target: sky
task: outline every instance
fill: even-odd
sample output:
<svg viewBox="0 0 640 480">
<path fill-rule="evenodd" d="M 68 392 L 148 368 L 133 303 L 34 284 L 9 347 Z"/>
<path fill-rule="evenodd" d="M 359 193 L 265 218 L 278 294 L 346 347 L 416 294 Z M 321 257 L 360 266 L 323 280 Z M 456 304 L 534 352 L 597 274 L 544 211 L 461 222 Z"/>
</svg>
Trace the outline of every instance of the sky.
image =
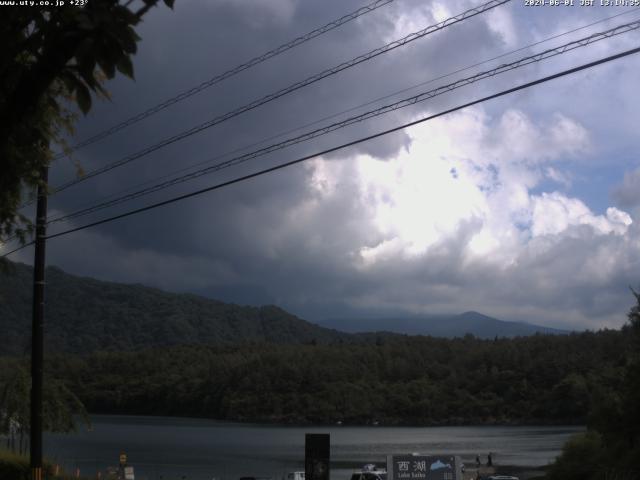
<svg viewBox="0 0 640 480">
<path fill-rule="evenodd" d="M 440 117 L 309 161 L 157 209 L 48 241 L 46 262 L 74 274 L 113 281 L 136 283 L 248 305 L 275 304 L 307 320 L 448 314 L 474 310 L 501 319 L 575 330 L 621 327 L 634 300 L 628 287 L 640 288 L 640 97 L 637 84 L 640 56 L 636 54 Z M 75 211 L 142 184 L 150 185 L 190 167 L 232 158 L 227 152 L 252 150 L 519 59 L 639 19 L 640 11 L 620 6 L 563 6 L 526 6 L 524 0 L 514 0 L 296 91 L 49 198 L 49 218 Z M 149 13 L 138 30 L 142 40 L 134 60 L 135 80 L 119 78 L 107 84 L 112 100 L 96 101 L 90 114 L 77 121 L 77 142 L 293 39 L 363 6 L 365 2 L 340 0 L 177 0 L 173 12 L 164 6 Z M 475 0 L 397 0 L 200 93 L 51 165 L 50 183 L 55 186 L 75 177 L 76 163 L 89 171 L 482 3 Z M 95 214 L 49 227 L 51 234 L 314 153 L 461 105 L 520 84 L 638 46 L 640 37 L 636 30 L 457 89 L 417 104 Z M 10 256 L 14 260 L 32 264 L 32 248 Z M 562 35 L 614 15 L 611 19 Z"/>
</svg>

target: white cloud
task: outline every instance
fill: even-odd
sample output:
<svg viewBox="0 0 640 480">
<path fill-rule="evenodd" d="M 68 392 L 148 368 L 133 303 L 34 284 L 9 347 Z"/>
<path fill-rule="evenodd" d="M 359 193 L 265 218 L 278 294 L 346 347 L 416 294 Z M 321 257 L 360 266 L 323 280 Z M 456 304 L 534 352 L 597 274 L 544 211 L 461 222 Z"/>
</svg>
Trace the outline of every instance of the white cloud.
<svg viewBox="0 0 640 480">
<path fill-rule="evenodd" d="M 549 304 L 548 318 L 557 303 L 563 301 L 557 294 L 581 286 L 606 291 L 625 269 L 625 262 L 640 256 L 639 242 L 630 241 L 632 221 L 629 214 L 614 207 L 608 208 L 605 214 L 596 214 L 580 199 L 555 191 L 536 193 L 545 177 L 555 180 L 563 175 L 563 163 L 590 153 L 589 133 L 577 121 L 558 114 L 535 122 L 521 111 L 509 110 L 492 119 L 481 108 L 475 108 L 409 130 L 411 145 L 392 159 L 383 162 L 361 154 L 353 162 L 353 202 L 362 208 L 352 210 L 373 233 L 368 244 L 352 245 L 355 251 L 351 268 L 380 280 L 384 275 L 405 287 L 413 281 L 411 272 L 418 264 L 423 269 L 420 282 L 399 293 L 391 286 L 351 298 L 352 305 L 409 308 L 415 311 L 453 311 L 472 307 L 451 293 L 463 291 L 472 276 L 493 279 L 485 284 L 473 284 L 473 294 L 464 297 L 466 302 L 472 297 L 490 313 L 522 318 L 529 311 L 544 312 L 540 302 Z M 340 192 L 340 178 L 345 174 L 342 162 L 317 160 L 310 183 L 322 203 Z M 586 309 L 571 305 L 562 313 L 553 310 L 553 321 L 576 322 L 611 322 L 611 317 L 603 314 L 594 320 Z M 528 291 L 524 304 L 505 306 L 510 301 L 497 291 L 502 288 L 516 296 L 515 287 Z M 415 290 L 424 290 L 431 293 L 419 295 Z M 602 304 L 612 308 L 610 298 Z"/>
<path fill-rule="evenodd" d="M 452 16 L 452 14 L 448 7 L 445 3 L 437 2 L 431 2 L 431 9 L 432 15 L 436 22 L 441 22 Z"/>
<path fill-rule="evenodd" d="M 518 40 L 517 29 L 510 11 L 506 9 L 498 9 L 500 8 L 491 10 L 487 17 L 487 24 L 491 30 L 499 36 L 507 48 L 515 48 L 518 44 Z"/>
<path fill-rule="evenodd" d="M 432 246 L 458 233 L 461 223 L 480 220 L 479 229 L 471 239 L 469 247 L 472 253 L 484 255 L 491 251 L 512 250 L 524 237 L 521 231 L 523 225 L 531 225 L 531 234 L 558 233 L 577 222 L 588 223 L 603 232 L 618 231 L 627 225 L 622 221 L 590 215 L 586 206 L 577 200 L 565 200 L 559 195 L 536 197 L 529 193 L 544 176 L 537 168 L 537 163 L 559 161 L 587 150 L 588 136 L 580 125 L 563 116 L 555 115 L 545 128 L 539 127 L 520 111 L 509 110 L 497 120 L 492 120 L 478 108 L 426 125 L 411 129 L 412 145 L 389 161 L 383 162 L 361 155 L 356 160 L 360 195 L 373 213 L 374 227 L 384 236 L 378 245 L 362 245 L 363 256 L 370 264 L 379 254 L 386 258 L 391 252 L 402 252 L 408 256 L 423 254 Z M 313 185 L 326 193 L 329 185 L 336 185 L 330 174 L 333 163 L 317 162 Z M 557 141 L 556 131 L 560 129 L 568 133 L 562 142 Z M 546 208 L 553 214 L 545 215 Z"/>
<path fill-rule="evenodd" d="M 532 166 L 574 157 L 590 152 L 590 143 L 588 134 L 585 128 L 575 121 L 559 113 L 555 113 L 550 119 L 535 123 L 522 111 L 510 109 L 504 113 L 496 126 L 489 135 L 489 145 L 491 154 L 503 162 L 522 164 Z"/>
<path fill-rule="evenodd" d="M 446 7 L 438 2 L 434 2 L 429 5 L 422 3 L 418 4 L 417 7 L 409 11 L 401 8 L 392 11 L 393 19 L 393 23 L 392 28 L 385 33 L 382 38 L 384 42 L 389 42 L 394 41 L 405 36 L 410 32 L 418 31 L 447 18 L 450 16 Z"/>
<path fill-rule="evenodd" d="M 550 166 L 544 170 L 546 177 L 561 185 L 566 188 L 571 187 L 572 183 L 572 179 L 571 175 L 567 172 L 563 172 Z"/>
<path fill-rule="evenodd" d="M 540 196 L 535 196 L 533 199 L 531 232 L 533 236 L 548 235 L 557 235 L 567 230 L 570 226 L 581 225 L 588 225 L 601 234 L 607 234 L 612 233 L 620 235 L 626 233 L 628 227 L 633 222 L 628 214 L 613 207 L 607 209 L 606 215 L 594 215 L 586 205 L 578 199 L 567 197 L 557 192 L 544 193 Z"/>
</svg>

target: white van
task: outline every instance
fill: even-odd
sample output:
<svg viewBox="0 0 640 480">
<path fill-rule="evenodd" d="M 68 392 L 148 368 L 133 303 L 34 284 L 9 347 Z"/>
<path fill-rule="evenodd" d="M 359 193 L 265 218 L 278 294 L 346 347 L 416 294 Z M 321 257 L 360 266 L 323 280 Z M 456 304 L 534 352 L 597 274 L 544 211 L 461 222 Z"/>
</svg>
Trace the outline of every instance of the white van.
<svg viewBox="0 0 640 480">
<path fill-rule="evenodd" d="M 294 472 L 289 472 L 287 475 L 286 480 L 305 480 L 305 472 L 303 471 L 296 471 Z"/>
<path fill-rule="evenodd" d="M 350 480 L 387 480 L 387 473 L 386 469 L 379 469 L 373 464 L 366 464 L 362 470 L 353 473 Z"/>
</svg>

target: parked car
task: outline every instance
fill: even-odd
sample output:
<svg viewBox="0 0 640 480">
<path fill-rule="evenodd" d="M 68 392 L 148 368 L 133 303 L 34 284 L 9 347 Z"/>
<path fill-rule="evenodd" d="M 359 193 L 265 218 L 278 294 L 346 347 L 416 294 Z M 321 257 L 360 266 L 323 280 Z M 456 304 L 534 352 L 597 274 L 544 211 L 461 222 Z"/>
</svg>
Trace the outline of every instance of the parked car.
<svg viewBox="0 0 640 480">
<path fill-rule="evenodd" d="M 378 469 L 375 465 L 371 464 L 366 464 L 362 470 L 353 473 L 350 480 L 387 480 L 387 473 L 386 469 Z"/>
</svg>

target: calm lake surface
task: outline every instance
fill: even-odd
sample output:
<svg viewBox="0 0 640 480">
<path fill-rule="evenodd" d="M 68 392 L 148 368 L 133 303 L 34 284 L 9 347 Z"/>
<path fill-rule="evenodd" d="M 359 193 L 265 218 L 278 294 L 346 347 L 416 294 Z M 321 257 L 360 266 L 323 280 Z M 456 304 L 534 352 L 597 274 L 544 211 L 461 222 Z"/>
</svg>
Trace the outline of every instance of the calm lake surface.
<svg viewBox="0 0 640 480">
<path fill-rule="evenodd" d="M 496 464 L 522 466 L 542 466 L 553 460 L 569 436 L 582 430 L 578 427 L 356 427 L 347 426 L 298 427 L 227 423 L 209 420 L 166 417 L 112 416 L 92 416 L 92 431 L 83 429 L 72 435 L 44 435 L 45 455 L 71 471 L 79 468 L 82 475 L 93 476 L 111 466 L 117 465 L 120 452 L 127 452 L 129 463 L 135 467 L 136 480 L 180 479 L 184 476 L 187 480 L 236 480 L 241 476 L 271 477 L 280 480 L 287 472 L 304 469 L 304 433 L 329 433 L 331 437 L 331 480 L 348 480 L 350 472 L 366 463 L 386 464 L 386 455 L 411 453 L 434 454 L 447 453 L 461 456 L 464 462 L 473 465 L 476 453 L 486 462 L 486 455 L 491 451 Z"/>
</svg>

